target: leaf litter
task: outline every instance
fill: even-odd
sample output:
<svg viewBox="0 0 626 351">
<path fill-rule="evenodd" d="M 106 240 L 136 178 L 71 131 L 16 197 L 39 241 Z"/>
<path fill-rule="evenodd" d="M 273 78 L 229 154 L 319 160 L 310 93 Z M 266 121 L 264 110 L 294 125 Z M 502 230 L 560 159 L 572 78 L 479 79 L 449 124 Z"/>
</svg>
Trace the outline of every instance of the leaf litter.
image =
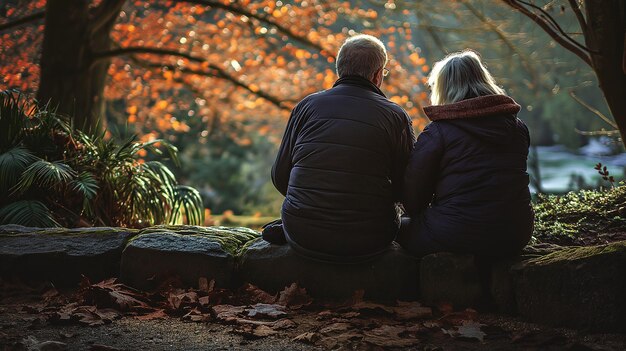
<svg viewBox="0 0 626 351">
<path fill-rule="evenodd" d="M 153 292 L 142 292 L 129 287 L 113 279 L 92 283 L 85 278 L 81 283 L 79 290 L 72 294 L 64 294 L 51 287 L 38 290 L 40 302 L 23 305 L 21 311 L 38 317 L 32 321 L 32 328 L 42 328 L 45 324 L 62 325 L 79 325 L 96 327 L 111 323 L 117 319 L 129 317 L 142 321 L 177 318 L 183 321 L 201 323 L 216 323 L 230 326 L 231 332 L 249 340 L 277 337 L 286 337 L 294 342 L 314 345 L 333 350 L 382 350 L 405 349 L 429 349 L 429 343 L 446 340 L 486 346 L 492 340 L 503 340 L 518 348 L 533 347 L 537 344 L 546 345 L 553 339 L 536 338 L 533 334 L 512 334 L 499 327 L 482 323 L 477 312 L 472 309 L 455 311 L 450 304 L 442 304 L 433 308 L 414 301 L 397 301 L 393 303 L 382 303 L 364 300 L 364 291 L 357 291 L 352 298 L 343 303 L 314 301 L 303 288 L 294 283 L 275 294 L 268 293 L 251 284 L 247 284 L 236 290 L 218 289 L 212 279 L 200 278 L 197 288 L 184 288 L 177 279 L 170 280 Z"/>
</svg>

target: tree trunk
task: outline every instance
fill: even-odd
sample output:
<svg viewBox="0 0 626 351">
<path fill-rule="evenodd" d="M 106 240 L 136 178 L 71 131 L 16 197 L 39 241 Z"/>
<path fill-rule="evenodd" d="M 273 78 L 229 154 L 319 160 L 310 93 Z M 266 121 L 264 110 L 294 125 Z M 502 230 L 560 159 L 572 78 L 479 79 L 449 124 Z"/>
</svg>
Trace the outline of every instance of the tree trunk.
<svg viewBox="0 0 626 351">
<path fill-rule="evenodd" d="M 104 118 L 104 105 L 103 94 L 110 60 L 95 61 L 94 53 L 109 50 L 111 45 L 110 33 L 115 17 L 105 23 L 99 23 L 98 28 L 94 26 L 100 19 L 93 16 L 97 13 L 94 8 L 89 9 L 89 2 L 82 0 L 48 0 L 46 6 L 45 26 L 40 65 L 41 69 L 41 77 L 37 98 L 42 103 L 48 103 L 60 113 L 69 115 L 73 121 L 74 128 L 87 131 L 96 131 L 103 128 Z"/>
<path fill-rule="evenodd" d="M 587 0 L 585 3 L 587 23 L 587 31 L 585 37 L 586 46 L 596 52 L 591 55 L 593 68 L 598 78 L 600 87 L 603 92 L 610 110 L 620 131 L 622 141 L 626 146 L 626 74 L 622 67 L 625 47 L 626 25 L 626 2 L 619 0 Z"/>
</svg>

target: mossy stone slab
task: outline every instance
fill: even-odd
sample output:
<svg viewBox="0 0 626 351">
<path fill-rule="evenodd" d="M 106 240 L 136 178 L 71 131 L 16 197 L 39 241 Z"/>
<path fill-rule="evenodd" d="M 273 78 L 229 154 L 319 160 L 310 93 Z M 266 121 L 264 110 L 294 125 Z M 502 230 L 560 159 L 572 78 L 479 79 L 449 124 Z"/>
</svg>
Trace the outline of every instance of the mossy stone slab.
<svg viewBox="0 0 626 351">
<path fill-rule="evenodd" d="M 600 331 L 626 331 L 626 241 L 601 246 L 568 248 L 537 258 L 526 261 L 513 267 L 516 302 L 520 314 L 535 322 Z"/>
<path fill-rule="evenodd" d="M 221 236 L 228 236 L 228 232 L 236 229 L 220 228 L 219 231 L 205 228 L 195 230 L 190 226 L 183 230 L 179 228 L 179 232 L 162 228 L 148 232 L 144 231 L 131 240 L 123 251 L 121 267 L 121 280 L 128 285 L 141 289 L 152 289 L 161 281 L 169 277 L 178 277 L 182 283 L 188 286 L 197 286 L 199 278 L 214 279 L 218 287 L 231 287 L 235 262 L 233 253 L 237 248 L 227 250 L 220 241 Z M 241 234 L 234 230 L 235 235 Z"/>
<path fill-rule="evenodd" d="M 398 299 L 413 300 L 417 299 L 418 260 L 410 255 L 397 245 L 393 245 L 389 251 L 369 263 L 351 264 L 337 264 L 314 261 L 297 255 L 288 245 L 275 245 L 259 239 L 248 247 L 241 257 L 238 272 L 239 279 L 244 282 L 248 282 L 272 293 L 278 292 L 295 281 L 299 286 L 304 287 L 311 296 L 326 299 L 342 299 L 351 297 L 358 290 L 364 290 L 366 298 L 393 301 Z"/>
<path fill-rule="evenodd" d="M 0 274 L 6 278 L 17 278 L 23 281 L 51 281 L 57 286 L 71 286 L 80 281 L 82 274 L 94 281 L 119 275 L 119 263 L 121 259 L 122 250 L 135 231 L 127 229 L 102 227 L 94 228 L 76 228 L 72 229 L 58 228 L 31 228 L 12 225 L 0 226 Z"/>
</svg>

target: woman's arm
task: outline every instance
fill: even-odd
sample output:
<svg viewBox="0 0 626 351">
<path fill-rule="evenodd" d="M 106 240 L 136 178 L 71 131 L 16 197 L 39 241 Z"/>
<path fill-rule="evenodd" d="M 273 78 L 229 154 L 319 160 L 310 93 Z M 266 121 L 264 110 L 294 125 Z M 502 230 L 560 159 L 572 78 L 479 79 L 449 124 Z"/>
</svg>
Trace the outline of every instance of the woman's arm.
<svg viewBox="0 0 626 351">
<path fill-rule="evenodd" d="M 409 160 L 404 176 L 403 199 L 403 203 L 408 214 L 411 216 L 417 215 L 426 209 L 432 200 L 439 175 L 441 158 L 443 154 L 443 140 L 437 123 L 430 123 L 422 132 L 418 137 L 411 154 Z"/>
</svg>

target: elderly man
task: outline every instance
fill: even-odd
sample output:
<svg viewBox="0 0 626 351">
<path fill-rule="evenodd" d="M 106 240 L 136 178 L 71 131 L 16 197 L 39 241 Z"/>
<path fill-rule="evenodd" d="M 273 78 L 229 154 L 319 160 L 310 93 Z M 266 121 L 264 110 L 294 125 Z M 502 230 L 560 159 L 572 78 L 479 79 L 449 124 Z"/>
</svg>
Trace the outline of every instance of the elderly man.
<svg viewBox="0 0 626 351">
<path fill-rule="evenodd" d="M 281 213 L 286 240 L 297 253 L 319 260 L 335 262 L 360 262 L 373 258 L 387 249 L 395 238 L 399 225 L 395 204 L 400 198 L 401 180 L 415 138 L 410 118 L 401 107 L 387 99 L 380 88 L 386 74 L 387 52 L 381 41 L 369 35 L 360 35 L 349 38 L 342 46 L 337 56 L 336 69 L 339 78 L 331 89 L 306 96 L 292 111 L 272 172 L 272 179 L 275 186 L 285 197 Z"/>
</svg>

